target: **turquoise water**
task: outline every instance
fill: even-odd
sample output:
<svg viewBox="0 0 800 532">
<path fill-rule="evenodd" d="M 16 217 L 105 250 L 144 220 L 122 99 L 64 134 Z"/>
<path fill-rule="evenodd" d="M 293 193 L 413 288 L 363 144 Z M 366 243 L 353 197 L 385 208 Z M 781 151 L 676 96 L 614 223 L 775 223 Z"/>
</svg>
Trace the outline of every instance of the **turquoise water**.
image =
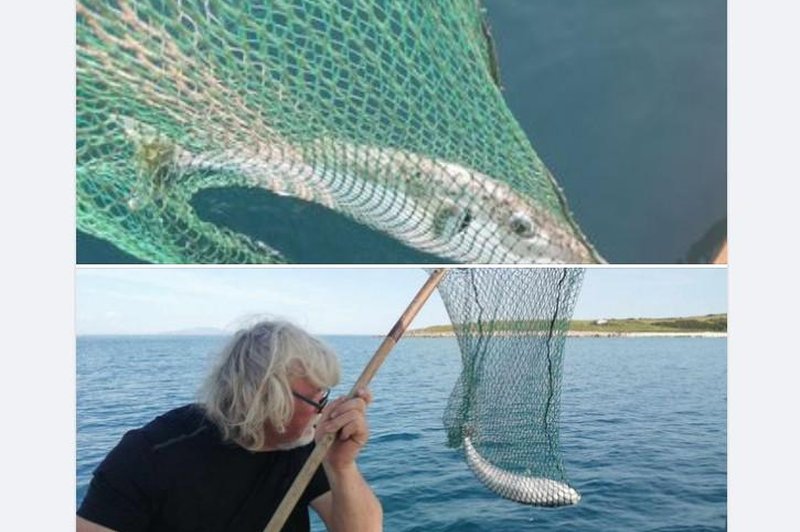
<svg viewBox="0 0 800 532">
<path fill-rule="evenodd" d="M 726 165 L 726 0 L 486 0 L 502 73 L 505 99 L 539 154 L 557 178 L 580 225 L 603 256 L 612 263 L 662 263 L 687 262 L 692 246 L 711 230 L 717 242 L 725 232 L 727 170 Z M 426 263 L 439 261 L 314 205 L 256 190 L 229 189 L 201 191 L 191 202 L 202 218 L 270 243 L 294 263 Z M 102 241 L 79 232 L 77 250 L 79 263 L 131 263 L 137 260 Z M 711 253 L 709 248 L 691 256 Z"/>
<path fill-rule="evenodd" d="M 567 475 L 584 497 L 576 508 L 534 509 L 501 499 L 485 489 L 471 474 L 459 453 L 446 447 L 441 418 L 448 395 L 460 369 L 460 359 L 454 339 L 402 339 L 372 383 L 375 400 L 369 414 L 372 438 L 359 459 L 360 468 L 383 503 L 386 531 L 479 530 L 725 530 L 727 517 L 726 462 L 726 339 L 689 338 L 592 338 L 568 339 L 566 346 L 562 403 L 561 441 Z M 190 401 L 212 357 L 225 339 L 217 337 L 80 337 L 77 343 L 77 502 L 82 501 L 94 468 L 126 430 L 137 427 L 164 411 Z M 382 339 L 370 337 L 339 336 L 325 338 L 339 353 L 343 368 L 343 383 L 337 392 L 346 393 Z"/>
</svg>

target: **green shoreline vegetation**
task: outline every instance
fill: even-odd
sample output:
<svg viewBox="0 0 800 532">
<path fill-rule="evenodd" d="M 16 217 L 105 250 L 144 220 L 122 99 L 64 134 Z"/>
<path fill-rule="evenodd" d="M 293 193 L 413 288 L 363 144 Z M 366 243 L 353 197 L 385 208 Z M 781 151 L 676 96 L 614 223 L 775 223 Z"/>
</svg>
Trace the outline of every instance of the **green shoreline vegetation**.
<svg viewBox="0 0 800 532">
<path fill-rule="evenodd" d="M 638 318 L 614 319 L 574 320 L 568 323 L 558 322 L 552 324 L 559 329 L 568 329 L 567 334 L 575 336 L 590 335 L 635 335 L 639 334 L 678 335 L 700 334 L 711 335 L 723 335 L 727 333 L 727 314 L 710 314 L 701 316 L 665 318 Z M 487 322 L 480 325 L 481 332 L 487 333 L 491 330 L 496 333 L 505 334 L 520 331 L 541 332 L 549 331 L 551 325 L 549 321 L 537 320 L 539 321 L 507 321 Z M 453 325 L 437 325 L 408 331 L 404 335 L 413 337 L 454 336 Z M 478 324 L 469 324 L 475 331 L 479 332 Z"/>
</svg>

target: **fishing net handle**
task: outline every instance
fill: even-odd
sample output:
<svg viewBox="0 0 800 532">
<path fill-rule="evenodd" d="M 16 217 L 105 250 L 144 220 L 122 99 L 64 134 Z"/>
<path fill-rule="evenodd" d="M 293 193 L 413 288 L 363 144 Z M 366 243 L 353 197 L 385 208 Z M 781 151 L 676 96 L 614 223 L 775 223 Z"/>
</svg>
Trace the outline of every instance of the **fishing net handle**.
<svg viewBox="0 0 800 532">
<path fill-rule="evenodd" d="M 444 267 L 434 270 L 390 331 L 364 369 L 349 393 L 348 398 L 354 398 L 359 390 L 367 386 L 389 354 L 439 283 L 447 271 Z M 309 456 L 264 530 L 264 532 L 279 532 L 282 528 L 331 446 L 335 440 L 336 434 L 328 433 L 323 436 Z"/>
</svg>

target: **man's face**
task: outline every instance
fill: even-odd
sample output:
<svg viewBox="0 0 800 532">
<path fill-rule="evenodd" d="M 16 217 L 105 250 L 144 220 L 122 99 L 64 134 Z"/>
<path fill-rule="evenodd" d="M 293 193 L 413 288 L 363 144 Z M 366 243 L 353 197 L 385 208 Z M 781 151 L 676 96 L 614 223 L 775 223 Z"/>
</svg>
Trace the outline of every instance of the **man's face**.
<svg viewBox="0 0 800 532">
<path fill-rule="evenodd" d="M 274 446 L 279 449 L 285 450 L 306 445 L 314 441 L 316 423 L 320 416 L 318 408 L 294 396 L 294 415 L 286 426 L 285 433 L 275 435 Z M 292 391 L 318 403 L 325 395 L 326 390 L 318 388 L 305 378 L 297 378 L 290 381 Z"/>
</svg>

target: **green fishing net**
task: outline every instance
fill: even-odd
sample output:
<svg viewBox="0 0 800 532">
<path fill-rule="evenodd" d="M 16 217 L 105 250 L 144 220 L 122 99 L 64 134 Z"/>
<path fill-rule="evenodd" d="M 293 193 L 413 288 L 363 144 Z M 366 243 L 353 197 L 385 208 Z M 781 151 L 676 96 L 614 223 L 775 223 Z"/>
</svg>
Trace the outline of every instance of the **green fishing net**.
<svg viewBox="0 0 800 532">
<path fill-rule="evenodd" d="M 476 0 L 274 0 L 268 1 L 199 0 L 77 1 L 77 229 L 107 241 L 138 258 L 157 263 L 264 263 L 284 261 L 279 248 L 201 219 L 189 201 L 201 190 L 245 186 L 316 204 L 414 248 L 448 260 L 467 262 L 586 262 L 600 260 L 574 222 L 559 189 L 506 106 L 497 84 L 498 72 L 484 12 Z"/>
<path fill-rule="evenodd" d="M 523 503 L 542 506 L 559 506 L 577 503 L 580 499 L 578 492 L 568 484 L 562 461 L 559 440 L 560 401 L 565 337 L 583 277 L 583 269 L 541 268 L 537 269 L 506 268 L 502 269 L 459 269 L 449 271 L 440 284 L 439 290 L 454 328 L 462 355 L 462 371 L 449 399 L 444 418 L 449 447 L 462 448 L 469 467 L 488 488 L 507 498 Z"/>
</svg>

